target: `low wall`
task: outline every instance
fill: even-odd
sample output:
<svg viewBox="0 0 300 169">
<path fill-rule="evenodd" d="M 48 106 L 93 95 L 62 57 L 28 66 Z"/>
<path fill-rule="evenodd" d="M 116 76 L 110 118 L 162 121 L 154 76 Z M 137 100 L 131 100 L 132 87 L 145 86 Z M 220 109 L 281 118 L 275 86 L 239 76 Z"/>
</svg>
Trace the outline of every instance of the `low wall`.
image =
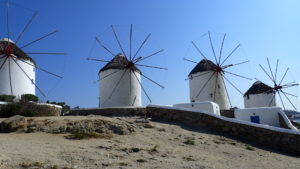
<svg viewBox="0 0 300 169">
<path fill-rule="evenodd" d="M 122 107 L 118 108 L 100 108 L 82 109 L 73 109 L 67 114 L 64 115 L 66 116 L 80 116 L 93 115 L 112 116 L 145 116 L 146 114 L 146 108 L 144 107 Z"/>
<path fill-rule="evenodd" d="M 154 120 L 163 120 L 175 122 L 187 125 L 187 126 L 195 128 L 209 128 L 213 130 L 221 133 L 227 135 L 244 139 L 250 142 L 265 146 L 271 148 L 286 152 L 295 154 L 300 156 L 300 132 L 290 130 L 267 126 L 263 127 L 259 127 L 259 125 L 251 124 L 246 124 L 237 120 L 232 119 L 224 117 L 218 117 L 202 113 L 182 110 L 164 108 L 160 107 L 147 107 L 147 116 L 151 117 Z"/>
</svg>

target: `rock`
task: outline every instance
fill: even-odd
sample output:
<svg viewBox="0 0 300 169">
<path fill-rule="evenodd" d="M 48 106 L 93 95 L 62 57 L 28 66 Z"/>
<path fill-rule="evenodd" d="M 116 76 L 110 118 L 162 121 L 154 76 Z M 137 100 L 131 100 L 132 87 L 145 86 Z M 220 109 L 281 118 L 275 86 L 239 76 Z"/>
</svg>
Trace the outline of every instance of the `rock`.
<svg viewBox="0 0 300 169">
<path fill-rule="evenodd" d="M 25 117 L 18 115 L 14 115 L 16 116 L 13 116 L 1 122 L 0 127 L 1 125 L 0 129 L 1 127 L 1 132 L 22 132 L 26 131 L 27 127 L 27 122 L 25 118 Z"/>
</svg>

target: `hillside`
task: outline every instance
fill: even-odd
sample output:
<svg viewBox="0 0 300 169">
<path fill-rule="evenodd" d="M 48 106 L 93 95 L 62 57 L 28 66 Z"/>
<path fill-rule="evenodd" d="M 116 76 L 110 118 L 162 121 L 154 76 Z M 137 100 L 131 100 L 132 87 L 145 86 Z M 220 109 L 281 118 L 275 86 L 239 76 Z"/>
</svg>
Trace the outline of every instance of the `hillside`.
<svg viewBox="0 0 300 169">
<path fill-rule="evenodd" d="M 67 169 L 78 169 L 89 168 L 91 169 L 102 168 L 168 168 L 227 169 L 239 169 L 243 168 L 252 169 L 262 168 L 283 169 L 283 168 L 294 169 L 299 168 L 300 164 L 299 158 L 266 150 L 222 136 L 217 135 L 208 130 L 204 130 L 195 131 L 186 127 L 174 124 L 153 122 L 135 117 L 110 118 L 99 116 L 92 116 L 88 117 L 58 117 L 50 119 L 58 123 L 73 120 L 108 120 L 116 124 L 121 125 L 125 124 L 131 126 L 134 130 L 132 133 L 114 134 L 112 138 L 75 140 L 65 138 L 66 134 L 52 134 L 41 132 L 0 134 L 0 168 L 7 169 L 11 168 L 16 169 L 32 168 Z M 44 120 L 50 118 L 39 118 L 39 120 Z"/>
</svg>

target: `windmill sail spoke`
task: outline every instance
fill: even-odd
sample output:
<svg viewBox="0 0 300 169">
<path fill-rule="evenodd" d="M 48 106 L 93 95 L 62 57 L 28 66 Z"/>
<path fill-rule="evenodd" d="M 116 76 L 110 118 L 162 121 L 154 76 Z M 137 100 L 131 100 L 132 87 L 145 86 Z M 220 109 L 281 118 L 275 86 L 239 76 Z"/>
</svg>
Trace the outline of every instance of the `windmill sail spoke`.
<svg viewBox="0 0 300 169">
<path fill-rule="evenodd" d="M 42 55 L 66 55 L 66 53 L 58 53 L 44 52 L 26 52 L 27 55 L 33 55 L 31 54 Z"/>
<path fill-rule="evenodd" d="M 131 76 L 132 72 L 133 71 L 129 70 L 130 74 L 130 80 L 129 89 L 130 97 L 131 99 L 132 91 L 132 85 L 131 87 L 132 83 L 132 79 Z"/>
<path fill-rule="evenodd" d="M 208 80 L 207 80 L 200 90 L 196 96 L 197 99 L 198 97 L 202 92 L 206 86 L 215 74 L 215 73 L 214 71 Z"/>
<path fill-rule="evenodd" d="M 221 63 L 221 59 L 223 47 L 225 41 L 226 35 L 227 34 L 224 34 L 221 46 L 220 51 L 218 63 L 220 64 Z"/>
<path fill-rule="evenodd" d="M 228 58 L 240 47 L 240 44 L 238 44 L 232 51 L 223 61 L 220 65 L 221 66 L 225 63 Z"/>
<path fill-rule="evenodd" d="M 280 90 L 283 94 L 285 97 L 293 107 L 296 111 L 296 108 L 289 98 L 286 93 L 281 90 Z"/>
<path fill-rule="evenodd" d="M 112 24 L 111 27 L 114 35 L 121 50 L 124 56 L 126 57 L 126 55 L 121 44 L 119 39 L 113 26 Z"/>
<path fill-rule="evenodd" d="M 17 62 L 14 58 L 12 58 L 13 60 L 21 70 L 26 76 L 35 86 L 41 94 L 45 97 L 46 97 L 46 96 L 43 91 L 39 88 L 33 80 L 33 79 L 30 78 L 30 77 L 23 69 Z"/>
<path fill-rule="evenodd" d="M 275 83 L 277 80 L 277 73 L 279 60 L 277 59 L 276 67 L 275 72 Z"/>
<path fill-rule="evenodd" d="M 136 100 L 136 96 L 135 96 L 133 101 L 132 106 L 134 106 Z"/>
<path fill-rule="evenodd" d="M 142 43 L 134 55 L 132 59 L 133 61 L 135 58 L 138 54 L 141 49 L 147 41 L 151 35 L 152 34 L 148 34 L 148 35 Z"/>
<path fill-rule="evenodd" d="M 218 76 L 219 74 L 217 72 L 216 77 L 216 78 L 214 90 L 214 98 L 213 100 L 215 103 L 216 99 L 216 93 L 218 81 Z"/>
<path fill-rule="evenodd" d="M 268 65 L 271 75 L 273 79 L 274 83 L 276 83 L 275 78 L 273 74 L 273 72 L 270 65 L 269 59 L 267 58 Z"/>
<path fill-rule="evenodd" d="M 38 11 L 36 11 L 25 26 L 22 31 L 17 38 L 17 39 L 15 43 L 16 44 L 17 44 L 27 29 L 34 19 L 38 14 Z"/>
<path fill-rule="evenodd" d="M 142 61 L 150 57 L 155 55 L 164 51 L 164 49 L 162 49 L 158 51 L 145 57 L 141 57 L 139 60 L 139 58 L 134 60 L 135 63 L 137 63 Z"/>
<path fill-rule="evenodd" d="M 260 63 L 259 65 L 264 72 L 270 79 L 274 84 L 275 82 L 272 78 L 263 67 Z"/>
<path fill-rule="evenodd" d="M 113 56 L 115 56 L 115 54 L 109 50 L 106 46 L 103 45 L 99 38 L 96 37 L 96 40 L 100 46 Z"/>
<path fill-rule="evenodd" d="M 138 64 L 134 64 L 137 66 L 146 67 L 151 68 L 158 69 L 169 70 L 166 68 L 154 66 L 144 65 Z"/>
<path fill-rule="evenodd" d="M 193 45 L 203 58 L 207 60 L 207 58 L 205 56 L 194 42 L 192 40 L 192 43 Z"/>
<path fill-rule="evenodd" d="M 0 67 L 0 71 L 1 71 L 8 58 L 7 56 L 4 61 Z"/>
<path fill-rule="evenodd" d="M 183 60 L 185 60 L 189 62 L 197 64 L 197 62 L 195 61 L 189 60 L 191 59 L 183 58 Z"/>
<path fill-rule="evenodd" d="M 10 58 L 8 58 L 8 62 L 9 72 L 9 79 L 10 85 L 11 95 L 13 95 L 13 89 L 12 84 L 11 71 L 11 62 Z"/>
<path fill-rule="evenodd" d="M 27 62 L 21 59 L 19 59 L 19 61 L 23 61 L 22 62 L 34 67 L 37 69 L 42 71 L 53 76 L 63 79 L 61 78 L 64 78 L 56 74 L 52 73 L 48 71 L 33 64 Z"/>
<path fill-rule="evenodd" d="M 132 52 L 132 27 L 133 27 L 131 23 L 130 28 L 130 50 L 129 59 L 131 62 Z"/>
<path fill-rule="evenodd" d="M 300 85 L 298 84 L 289 84 L 291 85 L 283 86 L 281 87 L 283 88 L 288 88 Z"/>
<path fill-rule="evenodd" d="M 110 99 L 115 91 L 116 91 L 117 88 L 124 76 L 127 71 L 126 69 L 121 76 L 117 83 L 113 89 L 109 97 L 108 98 Z"/>
<path fill-rule="evenodd" d="M 281 85 L 289 69 L 290 68 L 287 68 L 284 74 L 284 75 L 281 80 L 279 84 L 280 85 Z"/>
<path fill-rule="evenodd" d="M 292 96 L 296 98 L 297 98 L 297 96 L 289 93 L 288 92 L 284 92 L 282 89 L 281 92 L 287 95 Z"/>
<path fill-rule="evenodd" d="M 272 97 L 270 102 L 269 102 L 268 106 L 271 106 L 273 102 L 274 98 L 275 100 L 276 94 L 274 94 L 273 97 Z"/>
<path fill-rule="evenodd" d="M 233 73 L 228 71 L 223 71 L 225 72 L 232 75 L 242 78 L 249 80 L 253 80 L 252 79 L 244 76 Z"/>
<path fill-rule="evenodd" d="M 19 48 L 21 48 L 22 49 L 31 45 L 41 40 L 54 34 L 58 32 L 58 30 L 56 30 L 54 31 L 49 33 L 41 37 L 26 44 Z"/>
<path fill-rule="evenodd" d="M 222 66 L 222 69 L 226 69 L 226 68 L 235 66 L 243 64 L 250 62 L 249 60 L 246 61 L 234 64 L 230 64 L 228 65 Z"/>
<path fill-rule="evenodd" d="M 243 94 L 233 83 L 224 76 L 223 76 L 228 83 L 229 81 L 229 85 L 230 83 L 232 87 L 233 86 L 239 93 L 243 95 Z"/>
<path fill-rule="evenodd" d="M 228 99 L 230 104 L 230 107 L 232 107 L 232 105 L 229 95 L 226 84 L 223 78 L 221 78 L 224 85 L 224 86 L 226 93 Z"/>
<path fill-rule="evenodd" d="M 140 85 L 142 89 L 150 103 L 152 102 L 149 96 L 143 86 L 135 73 L 134 71 L 133 73 L 136 79 Z"/>
<path fill-rule="evenodd" d="M 161 85 L 157 82 L 142 74 L 141 75 L 150 81 L 162 88 L 163 88 L 165 87 Z"/>
<path fill-rule="evenodd" d="M 210 43 L 211 48 L 215 59 L 217 65 L 219 65 L 216 55 L 214 49 L 212 41 L 210 32 L 208 32 Z"/>
<path fill-rule="evenodd" d="M 285 111 L 285 106 L 282 99 L 280 92 L 277 91 L 282 104 L 282 105 Z"/>
<path fill-rule="evenodd" d="M 111 62 L 109 61 L 100 59 L 92 58 L 87 58 L 87 60 L 90 60 L 102 62 Z"/>
</svg>

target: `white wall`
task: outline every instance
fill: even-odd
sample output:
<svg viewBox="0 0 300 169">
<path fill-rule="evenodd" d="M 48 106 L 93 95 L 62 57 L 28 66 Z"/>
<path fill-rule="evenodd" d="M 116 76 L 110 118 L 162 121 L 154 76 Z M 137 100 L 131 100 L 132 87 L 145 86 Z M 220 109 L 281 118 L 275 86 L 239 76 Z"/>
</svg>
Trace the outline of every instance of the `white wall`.
<svg viewBox="0 0 300 169">
<path fill-rule="evenodd" d="M 134 75 L 133 73 L 128 70 L 127 71 L 120 82 L 115 91 L 111 96 L 111 94 L 115 87 L 125 70 L 120 70 L 120 71 L 109 76 L 101 80 L 100 81 L 99 85 L 100 91 L 100 96 L 99 107 L 110 107 L 131 106 L 140 106 L 142 105 L 141 96 L 141 87 L 138 81 Z M 111 73 L 116 71 L 118 69 L 111 69 L 100 72 L 99 76 L 99 80 L 100 79 Z M 135 73 L 141 83 L 141 81 L 140 72 L 135 71 Z M 130 90 L 130 85 L 131 87 L 131 93 Z M 131 82 L 130 84 L 130 80 L 131 78 Z M 135 103 L 134 101 L 135 98 Z"/>
<path fill-rule="evenodd" d="M 259 116 L 260 122 L 260 124 L 266 124 L 271 126 L 280 127 L 279 117 L 278 112 L 284 119 L 284 120 L 289 127 L 293 129 L 294 129 L 293 125 L 291 123 L 288 119 L 287 117 L 280 107 L 262 107 L 260 108 L 254 108 L 240 109 L 236 109 L 234 113 L 236 119 L 246 121 L 251 122 L 251 116 Z"/>
<path fill-rule="evenodd" d="M 10 58 L 11 74 L 11 78 L 13 93 L 13 95 L 15 95 L 17 99 L 20 99 L 22 94 L 31 94 L 35 95 L 35 87 L 31 80 L 28 79 L 27 77 L 14 61 Z M 8 59 L 0 71 L 0 94 L 2 94 L 11 95 L 11 92 L 9 78 L 9 64 Z M 27 74 L 30 78 L 31 79 L 35 82 L 35 69 L 34 67 L 23 62 L 19 60 L 17 60 L 17 62 Z M 32 65 L 35 64 L 28 60 L 22 60 Z M 0 59 L 0 66 L 5 60 L 5 58 L 1 58 L 3 59 Z"/>
<path fill-rule="evenodd" d="M 244 96 L 244 102 L 245 108 L 254 107 L 271 107 L 276 106 L 276 98 L 274 98 L 275 93 L 264 93 L 260 94 L 255 94 L 249 95 L 249 100 L 247 96 Z M 272 100 L 273 98 L 273 102 Z"/>
<path fill-rule="evenodd" d="M 213 71 L 210 72 L 212 73 L 207 73 L 207 71 L 203 72 L 198 72 L 189 76 L 190 96 L 190 101 L 200 102 L 207 101 L 211 101 L 216 103 L 219 105 L 220 109 L 228 109 L 230 108 L 230 104 L 228 99 L 222 78 L 220 75 L 218 77 L 215 75 L 213 76 L 205 87 L 202 91 L 198 97 L 196 97 L 199 92 L 204 85 L 212 75 Z M 215 88 L 216 78 L 218 78 L 218 84 L 217 87 L 216 91 L 216 95 L 214 97 L 215 92 Z M 200 75 L 203 74 L 205 75 Z M 199 77 L 194 77 L 197 76 Z"/>
<path fill-rule="evenodd" d="M 201 112 L 205 112 L 214 114 L 219 115 L 220 115 L 220 110 L 218 104 L 211 102 L 205 101 L 207 102 L 200 102 L 186 103 L 174 104 L 173 107 L 178 108 L 185 108 L 187 109 L 196 111 Z"/>
</svg>

